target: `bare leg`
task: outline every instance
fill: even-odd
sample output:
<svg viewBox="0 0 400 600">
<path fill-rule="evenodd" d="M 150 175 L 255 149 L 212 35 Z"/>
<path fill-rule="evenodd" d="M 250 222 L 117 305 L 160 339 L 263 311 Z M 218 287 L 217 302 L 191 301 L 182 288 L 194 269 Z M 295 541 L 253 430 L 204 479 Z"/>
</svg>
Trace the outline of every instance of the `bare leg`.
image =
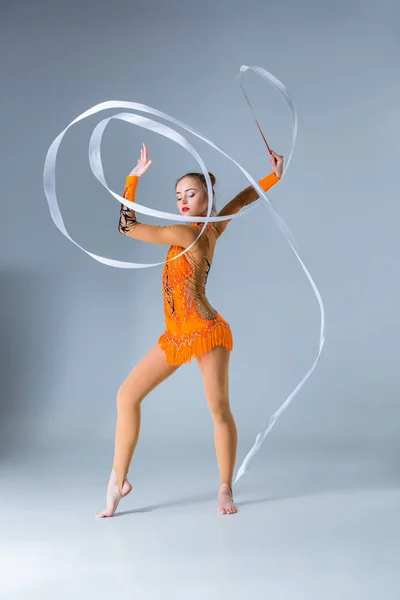
<svg viewBox="0 0 400 600">
<path fill-rule="evenodd" d="M 161 383 L 176 371 L 180 367 L 167 363 L 164 352 L 157 343 L 136 365 L 118 390 L 117 401 L 118 414 L 116 427 L 115 446 L 113 466 L 107 491 L 106 504 L 106 509 L 100 513 L 95 514 L 99 517 L 112 516 L 116 509 L 121 498 L 129 493 L 132 487 L 126 478 L 139 436 L 141 417 L 141 403 L 145 397 Z"/>
<path fill-rule="evenodd" d="M 237 512 L 232 495 L 232 481 L 237 449 L 237 431 L 234 419 L 229 405 L 229 366 L 230 352 L 222 346 L 218 346 L 211 351 L 197 358 L 202 375 L 207 400 L 214 423 L 214 439 L 220 476 L 220 486 L 218 495 L 219 503 L 219 510 L 221 514 L 232 514 Z"/>
</svg>

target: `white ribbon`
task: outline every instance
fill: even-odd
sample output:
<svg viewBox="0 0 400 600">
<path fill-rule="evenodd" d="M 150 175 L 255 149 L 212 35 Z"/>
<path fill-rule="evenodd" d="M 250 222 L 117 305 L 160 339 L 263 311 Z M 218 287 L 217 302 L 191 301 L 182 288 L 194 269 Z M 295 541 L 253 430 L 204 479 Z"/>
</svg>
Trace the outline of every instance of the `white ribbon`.
<svg viewBox="0 0 400 600">
<path fill-rule="evenodd" d="M 198 237 L 191 245 L 182 252 L 169 260 L 173 260 L 188 251 L 202 234 L 208 222 L 214 222 L 241 217 L 257 206 L 259 202 L 243 208 L 239 213 L 222 217 L 211 217 L 212 199 L 212 185 L 205 165 L 200 156 L 190 143 L 179 133 L 167 126 L 152 119 L 135 114 L 122 112 L 102 120 L 94 129 L 89 144 L 89 160 L 92 171 L 101 184 L 121 203 L 140 213 L 175 221 L 196 222 L 205 222 Z M 101 141 L 106 126 L 111 119 L 119 119 L 152 131 L 166 137 L 182 146 L 196 159 L 206 179 L 208 196 L 208 211 L 206 217 L 189 217 L 151 209 L 136 202 L 132 203 L 109 188 L 105 179 L 101 158 Z M 121 268 L 144 268 L 157 266 L 169 261 L 147 264 L 126 262 L 111 259 L 91 253 L 78 244 L 68 233 L 65 227 L 57 201 L 55 179 L 57 152 L 63 137 L 69 128 L 79 121 L 93 114 L 110 108 L 129 109 L 151 114 L 179 126 L 208 144 L 234 163 L 243 173 L 267 205 L 277 225 L 284 235 L 300 263 L 313 289 L 319 304 L 321 317 L 318 354 L 312 366 L 301 381 L 280 407 L 270 418 L 266 427 L 257 435 L 254 445 L 246 456 L 237 473 L 234 483 L 247 471 L 250 460 L 259 450 L 264 440 L 281 414 L 287 407 L 310 376 L 319 360 L 325 340 L 325 327 L 324 308 L 320 294 L 310 274 L 296 250 L 296 245 L 289 228 L 277 212 L 256 180 L 236 161 L 210 140 L 182 122 L 162 112 L 145 105 L 133 102 L 105 101 L 92 107 L 73 120 L 54 140 L 47 153 L 44 166 L 43 185 L 51 216 L 58 229 L 72 242 L 94 259 L 109 266 Z M 242 64 L 238 78 L 239 79 L 245 71 L 250 70 L 272 85 L 282 96 L 290 110 L 292 121 L 292 144 L 285 170 L 288 168 L 294 148 L 297 132 L 297 118 L 296 109 L 287 89 L 277 78 L 260 67 L 250 67 Z"/>
</svg>

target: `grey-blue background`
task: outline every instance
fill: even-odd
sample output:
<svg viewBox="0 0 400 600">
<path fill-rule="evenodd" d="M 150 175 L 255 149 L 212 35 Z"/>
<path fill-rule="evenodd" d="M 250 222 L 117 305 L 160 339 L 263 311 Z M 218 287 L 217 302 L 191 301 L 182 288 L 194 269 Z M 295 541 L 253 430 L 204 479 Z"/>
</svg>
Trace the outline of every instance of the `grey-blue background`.
<svg viewBox="0 0 400 600">
<path fill-rule="evenodd" d="M 48 146 L 67 124 L 88 108 L 107 99 L 142 102 L 184 121 L 217 143 L 258 179 L 270 172 L 268 154 L 235 79 L 241 64 L 260 65 L 282 80 L 291 93 L 299 113 L 298 141 L 285 179 L 268 194 L 295 235 L 301 255 L 319 287 L 326 309 L 327 344 L 315 373 L 276 426 L 237 489 L 252 495 L 263 482 L 264 490 L 287 499 L 314 495 L 315 505 L 304 509 L 312 520 L 322 492 L 375 485 L 392 486 L 398 481 L 399 381 L 398 358 L 399 317 L 398 234 L 399 31 L 400 9 L 395 1 L 224 1 L 73 2 L 1 3 L 0 24 L 2 184 L 1 213 L 1 459 L 5 482 L 14 482 L 15 523 L 20 523 L 19 500 L 24 511 L 53 510 L 54 528 L 60 525 L 52 482 L 57 481 L 60 503 L 86 526 L 87 516 L 101 508 L 112 459 L 117 387 L 164 329 L 161 289 L 161 266 L 142 270 L 111 269 L 95 261 L 62 236 L 51 219 L 42 186 L 43 165 Z M 313 292 L 293 253 L 262 204 L 244 219 L 231 223 L 218 246 L 208 285 L 209 300 L 231 324 L 236 345 L 231 360 L 231 401 L 239 432 L 238 465 L 258 432 L 312 364 L 318 350 L 319 312 Z M 168 489 L 174 499 L 179 481 L 198 493 L 216 490 L 218 476 L 214 455 L 212 426 L 196 362 L 192 362 L 155 390 L 143 405 L 142 432 L 130 473 L 135 486 L 154 485 L 159 503 Z M 162 261 L 168 248 L 135 242 L 118 234 L 119 203 L 105 191 L 89 170 L 87 151 L 90 134 L 99 120 L 114 113 L 107 110 L 70 128 L 60 149 L 57 170 L 57 195 L 68 231 L 86 250 L 116 259 L 143 262 Z M 316 563 L 302 564 L 290 586 L 283 574 L 289 548 L 299 548 L 307 530 L 289 540 L 269 579 L 270 555 L 253 572 L 251 581 L 282 598 L 325 597 L 398 598 L 393 586 L 380 596 L 380 584 L 392 576 L 390 559 L 399 529 L 398 519 L 369 538 L 353 536 L 353 562 L 332 566 L 332 555 L 322 555 L 328 533 L 312 551 L 328 560 L 318 567 L 326 576 L 310 582 Z M 110 187 L 119 192 L 144 140 L 154 163 L 140 183 L 137 201 L 160 210 L 175 212 L 174 184 L 177 177 L 198 165 L 185 151 L 163 137 L 115 120 L 105 132 L 103 150 L 105 174 Z M 287 157 L 290 146 L 289 112 L 277 92 L 249 72 L 242 79 L 271 147 Z M 209 586 L 201 581 L 200 566 L 185 555 L 188 582 L 167 587 L 173 598 L 194 596 L 193 581 L 200 597 L 222 597 L 232 574 L 228 566 L 237 560 L 235 575 L 240 576 L 239 549 Z M 196 138 L 190 138 L 217 179 L 216 191 L 219 208 L 248 183 L 235 166 Z M 5 586 L 10 598 L 30 598 L 35 589 L 51 594 L 48 563 L 43 557 L 43 578 L 27 553 L 26 587 Z M 249 500 L 236 519 L 258 509 L 257 522 L 271 514 L 265 498 Z M 203 569 L 221 562 L 227 540 L 223 535 L 215 557 L 215 546 L 204 554 Z M 370 561 L 386 570 L 381 578 L 362 583 Z M 154 598 L 151 567 L 137 598 Z M 229 597 L 248 597 L 253 588 L 240 587 L 247 576 L 242 574 Z M 377 553 L 355 560 L 354 552 L 372 545 Z M 84 573 L 95 577 L 107 567 L 96 564 Z M 376 510 L 389 514 L 389 497 Z M 229 549 L 239 542 L 228 528 Z M 99 522 L 93 523 L 89 539 L 99 534 Z M 15 546 L 15 565 L 21 564 L 20 545 Z M 107 539 L 95 542 L 107 552 Z M 173 528 L 182 527 L 178 511 Z M 41 504 L 42 487 L 50 497 Z M 332 502 L 332 519 L 340 513 Z M 142 533 L 152 527 L 153 513 Z M 203 518 L 214 510 L 213 499 Z M 143 505 L 156 499 L 143 496 Z M 127 500 L 136 506 L 138 495 Z"/>
</svg>

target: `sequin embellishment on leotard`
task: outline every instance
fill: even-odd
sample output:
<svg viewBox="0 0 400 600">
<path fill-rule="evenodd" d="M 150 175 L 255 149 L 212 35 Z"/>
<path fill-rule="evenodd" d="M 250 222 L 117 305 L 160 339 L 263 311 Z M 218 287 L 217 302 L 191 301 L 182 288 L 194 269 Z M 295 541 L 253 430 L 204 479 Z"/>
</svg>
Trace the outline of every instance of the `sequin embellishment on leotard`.
<svg viewBox="0 0 400 600">
<path fill-rule="evenodd" d="M 159 338 L 158 342 L 166 354 L 167 361 L 171 364 L 178 365 L 189 362 L 194 358 L 209 351 L 216 346 L 222 345 L 229 350 L 233 350 L 233 338 L 230 326 L 223 318 L 210 304 L 206 296 L 205 287 L 211 265 L 209 259 L 199 250 L 200 258 L 189 252 L 175 259 L 165 263 L 162 280 L 162 290 L 164 298 L 164 310 L 166 330 Z M 182 251 L 182 247 L 176 245 L 169 248 L 167 259 L 174 257 Z"/>
</svg>

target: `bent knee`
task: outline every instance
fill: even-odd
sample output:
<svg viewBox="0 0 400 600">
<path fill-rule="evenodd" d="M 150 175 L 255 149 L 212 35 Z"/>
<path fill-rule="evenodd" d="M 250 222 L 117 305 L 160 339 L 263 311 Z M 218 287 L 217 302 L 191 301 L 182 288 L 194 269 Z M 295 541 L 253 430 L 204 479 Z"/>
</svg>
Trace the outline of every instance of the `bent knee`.
<svg viewBox="0 0 400 600">
<path fill-rule="evenodd" d="M 143 400 L 143 396 L 134 391 L 131 386 L 125 385 L 127 384 L 122 384 L 119 388 L 117 394 L 117 407 L 120 408 L 133 407 L 141 404 L 142 400 Z"/>
<path fill-rule="evenodd" d="M 227 419 L 231 417 L 231 411 L 229 403 L 229 397 L 222 397 L 222 398 L 210 401 L 209 406 L 213 419 L 222 421 Z"/>
</svg>

